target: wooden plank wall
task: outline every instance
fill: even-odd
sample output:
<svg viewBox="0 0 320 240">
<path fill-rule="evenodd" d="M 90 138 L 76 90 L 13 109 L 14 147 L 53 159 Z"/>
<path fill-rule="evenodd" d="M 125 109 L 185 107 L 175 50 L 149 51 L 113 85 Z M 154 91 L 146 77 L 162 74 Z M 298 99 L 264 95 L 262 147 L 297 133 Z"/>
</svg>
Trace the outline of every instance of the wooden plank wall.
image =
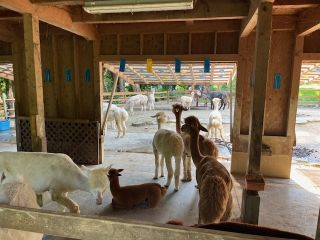
<svg viewBox="0 0 320 240">
<path fill-rule="evenodd" d="M 42 64 L 43 74 L 45 74 L 45 69 L 49 69 L 51 77 L 50 81 L 47 81 L 44 75 L 44 85 L 45 109 L 46 117 L 55 118 L 78 119 L 95 120 L 94 108 L 92 107 L 94 103 L 93 80 L 94 76 L 93 71 L 93 48 L 92 41 L 87 41 L 82 38 L 61 30 L 61 34 L 55 34 L 43 35 L 41 38 L 41 42 Z M 68 71 L 70 71 L 71 79 L 67 79 Z M 86 71 L 88 72 L 89 78 L 85 78 Z"/>
<path fill-rule="evenodd" d="M 320 30 L 318 30 L 306 36 L 305 35 L 304 44 L 304 53 L 320 53 L 320 43 L 319 45 L 320 39 Z M 316 60 L 320 60 L 320 59 L 313 59 Z"/>
</svg>

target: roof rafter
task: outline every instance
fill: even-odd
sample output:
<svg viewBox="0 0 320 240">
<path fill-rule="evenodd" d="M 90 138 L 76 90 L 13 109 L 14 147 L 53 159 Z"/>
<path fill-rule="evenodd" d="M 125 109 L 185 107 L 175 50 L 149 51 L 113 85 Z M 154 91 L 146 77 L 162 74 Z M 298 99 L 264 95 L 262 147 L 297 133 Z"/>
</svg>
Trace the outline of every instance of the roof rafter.
<svg viewBox="0 0 320 240">
<path fill-rule="evenodd" d="M 128 64 L 126 64 L 128 68 L 129 69 L 133 72 L 138 76 L 139 76 L 140 79 L 146 84 L 148 84 L 148 82 L 145 78 L 144 76 L 143 76 L 139 73 L 131 66 Z"/>
<path fill-rule="evenodd" d="M 167 67 L 169 70 L 173 78 L 174 80 L 175 78 L 176 84 L 177 84 L 181 83 L 180 82 L 177 77 L 175 73 L 173 71 L 170 64 L 168 64 Z"/>
<path fill-rule="evenodd" d="M 113 66 L 109 64 L 104 64 L 103 66 L 108 70 L 116 74 L 118 74 L 118 71 L 119 73 L 119 78 L 121 78 L 126 81 L 130 84 L 134 84 L 134 81 L 127 76 L 122 72 L 119 72 L 120 71 Z"/>
<path fill-rule="evenodd" d="M 298 35 L 300 36 L 304 36 L 309 34 L 315 31 L 320 29 L 320 17 L 319 19 L 320 13 L 320 6 L 319 6 L 315 8 L 311 8 L 306 10 L 301 13 L 300 13 L 299 17 L 298 30 Z"/>
<path fill-rule="evenodd" d="M 27 0 L 0 0 L 0 6 L 23 14 L 27 13 L 33 15 L 37 17 L 42 21 L 74 33 L 83 37 L 90 40 L 94 40 L 99 38 L 98 32 L 95 27 L 89 24 L 75 23 L 72 21 L 70 13 L 65 9 L 53 6 L 48 6 L 32 4 Z"/>
</svg>

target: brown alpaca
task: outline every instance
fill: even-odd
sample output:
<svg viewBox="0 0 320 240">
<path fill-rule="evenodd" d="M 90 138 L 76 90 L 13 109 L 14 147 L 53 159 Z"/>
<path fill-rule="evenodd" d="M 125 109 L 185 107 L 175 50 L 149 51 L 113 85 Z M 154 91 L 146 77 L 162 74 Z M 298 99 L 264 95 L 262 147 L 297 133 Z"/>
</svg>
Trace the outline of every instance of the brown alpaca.
<svg viewBox="0 0 320 240">
<path fill-rule="evenodd" d="M 195 162 L 197 162 L 196 167 L 196 176 L 200 194 L 199 207 L 199 223 L 216 223 L 221 221 L 225 221 L 231 216 L 232 200 L 231 190 L 233 185 L 231 177 L 226 168 L 212 156 L 203 156 L 199 149 L 199 134 L 200 130 L 207 132 L 207 129 L 202 126 L 197 118 L 193 116 L 185 118 L 185 123 L 180 130 L 190 135 L 191 139 L 191 155 Z"/>
<path fill-rule="evenodd" d="M 181 132 L 181 119 L 182 111 L 187 111 L 188 109 L 184 107 L 180 104 L 175 104 L 173 105 L 172 106 L 172 111 L 174 114 L 176 118 L 176 132 L 180 134 L 181 134 L 182 137 L 184 142 L 183 163 L 184 169 L 184 176 L 182 180 L 183 181 L 190 181 L 192 180 L 191 173 L 191 150 L 190 146 L 191 142 L 190 135 Z M 201 135 L 199 135 L 199 143 L 200 151 L 203 155 L 207 156 L 208 155 L 213 157 L 217 160 L 218 154 L 218 149 L 214 143 L 209 139 Z M 197 161 L 196 163 L 194 158 L 193 160 L 195 165 L 197 165 Z"/>
<path fill-rule="evenodd" d="M 161 199 L 165 194 L 167 190 L 159 184 L 155 183 L 147 183 L 139 185 L 135 185 L 120 187 L 119 182 L 119 176 L 121 176 L 120 172 L 124 169 L 117 169 L 111 168 L 108 173 L 108 177 L 110 182 L 110 189 L 113 197 L 112 202 L 112 206 L 115 208 L 130 209 L 137 205 L 147 202 L 150 208 L 154 208 L 157 206 Z"/>
</svg>

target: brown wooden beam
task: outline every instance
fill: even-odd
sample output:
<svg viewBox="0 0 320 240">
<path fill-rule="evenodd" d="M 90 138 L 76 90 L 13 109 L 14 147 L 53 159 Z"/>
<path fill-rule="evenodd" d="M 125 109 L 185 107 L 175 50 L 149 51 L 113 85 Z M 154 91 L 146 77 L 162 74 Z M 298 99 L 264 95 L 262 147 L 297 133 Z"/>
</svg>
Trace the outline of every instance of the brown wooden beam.
<svg viewBox="0 0 320 240">
<path fill-rule="evenodd" d="M 260 1 L 261 0 L 251 0 L 248 16 L 246 19 L 242 20 L 242 24 L 241 28 L 240 37 L 245 37 L 249 35 L 253 30 L 256 26 L 258 17 L 258 8 Z"/>
<path fill-rule="evenodd" d="M 84 0 L 30 0 L 30 2 L 35 4 L 52 5 L 82 5 L 84 4 Z"/>
<path fill-rule="evenodd" d="M 273 8 L 278 8 L 276 9 L 283 8 L 304 8 L 313 7 L 319 5 L 319 1 L 317 0 L 281 0 L 275 0 Z"/>
<path fill-rule="evenodd" d="M 22 19 L 22 15 L 16 12 L 9 10 L 3 10 L 1 11 L 0 12 L 0 21 L 15 20 L 20 20 Z"/>
<path fill-rule="evenodd" d="M 0 40 L 6 42 L 13 42 L 15 38 L 16 37 L 14 28 L 10 22 L 5 21 L 1 21 L 0 24 Z"/>
<path fill-rule="evenodd" d="M 24 14 L 23 18 L 24 30 L 25 55 L 26 67 L 26 77 L 27 85 L 28 97 L 30 125 L 31 131 L 32 151 L 39 152 L 47 152 L 47 145 L 45 131 L 44 111 L 43 90 L 42 80 L 41 59 L 40 47 L 39 24 L 39 19 L 35 17 L 30 14 Z"/>
<path fill-rule="evenodd" d="M 40 20 L 71 32 L 81 36 L 90 40 L 93 40 L 99 38 L 98 32 L 94 26 L 88 24 L 78 23 L 73 23 L 69 12 L 65 9 L 52 6 L 48 6 L 36 5 L 31 3 L 27 0 L 0 0 L 0 6 L 23 14 L 27 13 L 36 16 Z"/>
<path fill-rule="evenodd" d="M 320 29 L 320 6 L 318 7 L 309 9 L 304 11 L 300 14 L 299 15 L 299 19 L 298 28 L 297 26 L 298 31 L 297 32 L 299 36 L 304 36 L 309 34 L 315 31 Z"/>
<path fill-rule="evenodd" d="M 210 20 L 241 19 L 246 18 L 248 13 L 248 6 L 245 1 L 241 2 L 242 1 L 223 0 L 225 1 L 215 0 L 209 1 L 197 1 L 193 10 L 179 11 L 139 12 L 131 14 L 132 13 L 124 13 L 102 14 L 87 14 L 80 6 L 78 9 L 74 9 L 73 16 L 73 21 L 76 22 L 99 23 L 122 23 L 145 22 L 162 22 L 177 21 L 200 20 Z"/>
</svg>

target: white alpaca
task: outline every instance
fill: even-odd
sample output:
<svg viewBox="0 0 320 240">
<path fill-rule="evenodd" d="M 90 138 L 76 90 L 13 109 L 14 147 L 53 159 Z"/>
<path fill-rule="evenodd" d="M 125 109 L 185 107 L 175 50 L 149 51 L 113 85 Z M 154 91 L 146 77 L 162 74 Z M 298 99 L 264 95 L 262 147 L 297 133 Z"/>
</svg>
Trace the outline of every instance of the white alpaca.
<svg viewBox="0 0 320 240">
<path fill-rule="evenodd" d="M 156 90 L 152 89 L 152 92 L 148 94 L 148 101 L 149 109 L 150 111 L 155 109 L 155 97 L 154 93 L 155 95 L 155 91 Z"/>
<path fill-rule="evenodd" d="M 155 134 L 153 140 L 153 150 L 155 158 L 155 174 L 154 179 L 158 179 L 159 163 L 159 156 L 161 153 L 161 177 L 164 176 L 163 167 L 163 159 L 165 159 L 168 175 L 167 180 L 166 187 L 169 188 L 173 176 L 172 157 L 176 158 L 175 159 L 175 170 L 174 174 L 175 180 L 175 191 L 178 191 L 179 187 L 180 168 L 181 162 L 184 146 L 183 140 L 180 134 L 170 130 L 162 129 L 161 128 L 163 121 L 166 117 L 165 112 L 161 112 L 156 114 L 158 125 L 158 130 Z"/>
<path fill-rule="evenodd" d="M 81 169 L 74 163 L 70 157 L 64 154 L 45 153 L 35 152 L 0 152 L 0 174 L 3 180 L 2 183 L 10 183 L 18 181 L 22 177 L 28 182 L 36 193 L 39 194 L 49 191 L 51 195 L 52 200 L 68 208 L 72 213 L 80 213 L 79 205 L 67 197 L 67 193 L 77 190 L 81 190 L 97 194 L 96 204 L 102 204 L 103 195 L 108 188 L 109 184 L 107 176 L 110 167 L 102 167 L 95 169 L 89 169 L 83 166 Z"/>
<path fill-rule="evenodd" d="M 128 113 L 125 109 L 112 104 L 109 115 L 108 116 L 108 121 L 116 122 L 115 123 L 117 127 L 118 133 L 118 134 L 116 138 L 119 138 L 122 132 L 122 136 L 120 137 L 124 137 L 126 132 L 126 122 L 128 121 L 128 117 L 129 117 Z M 103 103 L 103 110 L 104 114 L 106 114 L 108 103 Z"/>
<path fill-rule="evenodd" d="M 107 122 L 111 122 L 111 126 L 113 130 L 114 129 L 116 128 L 116 124 L 114 114 L 112 110 L 114 110 L 117 106 L 113 104 L 111 104 L 110 112 L 108 116 Z M 103 114 L 105 114 L 107 110 L 109 103 L 103 102 L 103 111 L 102 109 Z"/>
<path fill-rule="evenodd" d="M 127 100 L 125 104 L 125 108 L 130 110 L 130 115 L 133 115 L 133 110 L 134 106 L 139 106 L 141 107 L 141 111 L 146 111 L 148 101 L 148 97 L 144 95 L 140 94 L 139 94 L 131 97 Z"/>
<path fill-rule="evenodd" d="M 221 139 L 224 140 L 225 140 L 223 136 L 223 130 L 222 117 L 220 111 L 217 109 L 219 109 L 219 105 L 221 100 L 218 98 L 213 98 L 212 101 L 214 106 L 214 110 L 210 113 L 209 118 L 209 122 L 207 127 L 208 131 L 208 138 L 212 138 L 213 136 L 213 130 L 215 133 L 215 138 L 217 138 L 217 130 L 219 130 Z"/>
<path fill-rule="evenodd" d="M 6 204 L 12 206 L 24 207 L 31 208 L 39 209 L 40 208 L 37 202 L 36 195 L 29 184 L 22 182 L 14 182 L 10 183 L 0 184 L 0 204 Z M 41 240 L 44 234 L 23 231 L 19 230 L 12 229 L 0 228 L 0 239 L 5 240 Z"/>
<path fill-rule="evenodd" d="M 181 96 L 180 100 L 183 107 L 188 108 L 186 109 L 190 110 L 194 95 L 194 92 L 191 92 L 191 96 Z"/>
</svg>

